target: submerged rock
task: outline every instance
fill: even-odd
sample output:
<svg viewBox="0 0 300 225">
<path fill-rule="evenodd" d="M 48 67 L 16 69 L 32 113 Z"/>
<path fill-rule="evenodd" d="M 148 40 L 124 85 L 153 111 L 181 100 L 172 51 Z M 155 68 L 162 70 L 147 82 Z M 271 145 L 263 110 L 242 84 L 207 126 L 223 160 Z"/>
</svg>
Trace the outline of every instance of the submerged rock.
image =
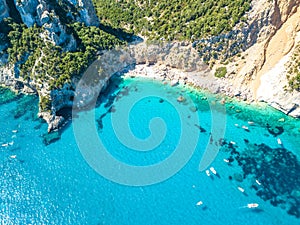
<svg viewBox="0 0 300 225">
<path fill-rule="evenodd" d="M 57 130 L 56 132 L 46 133 L 48 134 L 43 135 L 43 143 L 46 145 L 48 145 L 55 142 L 56 141 L 60 139 L 60 134 Z"/>
<path fill-rule="evenodd" d="M 281 126 L 275 126 L 274 128 L 268 125 L 267 126 L 268 132 L 274 136 L 275 137 L 279 136 L 280 135 L 284 132 L 284 128 Z"/>
<path fill-rule="evenodd" d="M 299 177 L 300 169 L 300 164 L 296 156 L 288 150 L 284 148 L 272 148 L 264 144 L 257 145 L 253 144 L 248 144 L 246 149 L 242 152 L 241 152 L 239 161 L 244 173 L 243 179 L 256 177 L 255 179 L 259 180 L 259 186 L 255 189 L 257 196 L 261 197 L 265 201 L 269 201 L 273 206 L 277 206 L 287 210 L 287 213 L 300 218 L 300 209 L 299 207 L 300 203 L 299 199 L 300 181 Z M 288 199 L 288 202 L 283 200 Z"/>
<path fill-rule="evenodd" d="M 204 128 L 196 124 L 194 124 L 200 131 L 201 133 L 205 133 L 206 131 Z"/>
<path fill-rule="evenodd" d="M 178 102 L 185 102 L 186 100 L 183 96 L 179 96 L 177 99 Z"/>
<path fill-rule="evenodd" d="M 196 108 L 198 107 L 192 106 L 188 109 L 190 109 L 190 111 L 195 112 L 199 109 Z"/>
<path fill-rule="evenodd" d="M 236 181 L 241 182 L 243 181 L 243 175 L 239 173 L 234 173 L 233 177 Z"/>
</svg>

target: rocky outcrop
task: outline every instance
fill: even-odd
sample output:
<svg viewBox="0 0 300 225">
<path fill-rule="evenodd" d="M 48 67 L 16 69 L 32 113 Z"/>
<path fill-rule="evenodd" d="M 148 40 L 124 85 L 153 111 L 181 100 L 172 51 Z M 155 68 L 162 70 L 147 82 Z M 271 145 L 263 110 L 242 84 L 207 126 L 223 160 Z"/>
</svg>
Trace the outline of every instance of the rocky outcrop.
<svg viewBox="0 0 300 225">
<path fill-rule="evenodd" d="M 65 24 L 71 21 L 81 22 L 88 26 L 99 26 L 99 21 L 97 17 L 91 0 L 64 0 L 61 2 L 54 0 L 46 1 L 48 0 L 13 0 L 11 5 L 7 5 L 5 0 L 1 0 L 0 5 L 0 21 L 4 18 L 11 16 L 13 17 L 17 14 L 28 28 L 36 24 L 45 28 L 45 37 L 56 45 L 64 45 L 66 51 L 70 51 L 75 50 L 76 44 L 73 36 L 68 34 Z"/>
<path fill-rule="evenodd" d="M 77 20 L 84 22 L 86 26 L 98 26 L 99 24 L 99 20 L 96 14 L 95 10 L 93 6 L 92 0 L 78 0 L 77 5 L 80 9 L 79 12 L 80 16 L 80 20 Z M 70 1 L 72 0 L 68 0 Z M 74 5 L 76 5 L 75 3 Z"/>
<path fill-rule="evenodd" d="M 64 121 L 65 121 L 64 117 L 55 115 L 50 112 L 39 112 L 38 115 L 38 117 L 42 118 L 47 122 L 48 126 L 48 132 L 54 131 L 60 128 Z"/>
<path fill-rule="evenodd" d="M 0 23 L 5 17 L 6 19 L 9 15 L 9 9 L 6 3 L 6 0 L 0 0 Z"/>
<path fill-rule="evenodd" d="M 21 16 L 23 23 L 28 27 L 32 26 L 36 21 L 36 9 L 38 4 L 38 0 L 14 0 L 15 5 Z"/>
<path fill-rule="evenodd" d="M 64 16 L 59 13 L 66 13 L 65 18 L 59 18 L 62 20 L 69 18 L 75 21 L 84 23 L 88 26 L 99 26 L 99 21 L 97 17 L 91 0 L 84 0 L 86 1 L 78 0 L 63 0 L 61 4 L 64 4 L 64 8 L 59 4 L 61 3 L 54 0 L 49 1 L 43 0 L 14 0 L 15 5 L 21 16 L 24 23 L 29 27 L 36 23 L 42 25 L 48 22 L 54 16 L 60 14 L 59 16 Z M 66 12 L 65 8 L 68 10 Z M 63 23 L 65 21 L 60 21 Z"/>
</svg>

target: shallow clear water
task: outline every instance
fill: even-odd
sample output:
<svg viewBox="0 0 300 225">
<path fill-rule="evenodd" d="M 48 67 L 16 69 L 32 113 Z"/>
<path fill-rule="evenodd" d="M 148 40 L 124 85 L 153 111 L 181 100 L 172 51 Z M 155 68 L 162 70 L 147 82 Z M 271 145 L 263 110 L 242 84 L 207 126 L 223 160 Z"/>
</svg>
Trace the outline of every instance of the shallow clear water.
<svg viewBox="0 0 300 225">
<path fill-rule="evenodd" d="M 43 144 L 43 137 L 48 127 L 34 116 L 37 111 L 37 99 L 31 96 L 14 97 L 10 92 L 1 90 L 0 109 L 0 165 L 1 169 L 0 188 L 0 214 L 1 224 L 209 224 L 299 224 L 300 182 L 298 176 L 299 172 L 300 138 L 300 121 L 286 117 L 281 113 L 267 107 L 254 107 L 227 100 L 226 114 L 220 109 L 216 114 L 226 119 L 224 142 L 220 144 L 219 139 L 211 140 L 212 123 L 213 117 L 210 109 L 222 98 L 188 88 L 182 91 L 180 87 L 171 87 L 155 82 L 139 79 L 128 79 L 118 84 L 119 88 L 112 90 L 95 111 L 94 121 L 96 125 L 97 135 L 111 155 L 116 159 L 129 165 L 144 166 L 161 163 L 172 154 L 181 141 L 186 146 L 192 146 L 194 137 L 199 136 L 189 161 L 173 176 L 160 183 L 146 186 L 137 186 L 123 185 L 110 181 L 97 173 L 84 158 L 84 152 L 79 147 L 74 133 L 78 132 L 70 123 L 61 133 L 61 139 L 49 145 Z M 122 128 L 125 120 L 115 125 L 121 109 L 129 98 L 133 98 L 150 89 L 154 91 L 152 97 L 148 94 L 129 109 L 128 119 L 132 133 L 137 139 L 144 139 L 156 132 L 160 134 L 151 141 L 160 143 L 152 151 L 138 151 L 130 148 L 130 139 L 126 145 L 118 138 L 116 128 Z M 199 171 L 199 164 L 206 149 L 211 145 L 218 145 L 221 149 L 211 165 L 218 173 L 219 177 L 212 174 L 209 178 L 204 171 Z M 193 102 L 188 101 L 180 103 L 175 100 L 181 95 L 192 98 Z M 259 203 L 258 210 L 242 208 L 249 203 Z M 128 174 L 118 168 L 112 168 L 126 181 Z M 151 118 L 160 117 L 165 122 L 159 121 L 151 127 Z M 183 137 L 180 133 L 183 126 L 189 134 Z M 87 127 L 82 126 L 82 133 L 89 136 Z M 83 118 L 89 112 L 81 112 L 78 119 Z M 280 129 L 275 126 L 283 128 L 284 132 L 276 137 Z M 199 119 L 198 124 L 194 123 L 194 115 Z M 229 165 L 224 159 L 234 160 Z M 281 139 L 283 146 L 278 144 L 277 138 Z M 254 125 L 249 125 L 247 121 L 253 121 Z M 241 127 L 248 126 L 249 132 Z M 241 192 L 238 187 L 244 188 L 245 192 Z M 115 108 L 108 112 L 111 105 Z M 98 157 L 95 162 L 102 162 Z M 25 111 L 19 111 L 26 106 Z M 144 180 L 142 176 L 136 179 Z M 200 200 L 203 204 L 198 206 Z M 164 133 L 164 138 L 159 140 Z"/>
</svg>

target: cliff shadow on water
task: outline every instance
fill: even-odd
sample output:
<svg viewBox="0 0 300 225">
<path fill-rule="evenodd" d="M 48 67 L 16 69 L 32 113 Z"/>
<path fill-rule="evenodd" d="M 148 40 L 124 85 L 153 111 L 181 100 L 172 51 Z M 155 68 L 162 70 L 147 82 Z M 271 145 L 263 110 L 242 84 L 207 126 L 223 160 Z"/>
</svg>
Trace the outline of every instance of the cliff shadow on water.
<svg viewBox="0 0 300 225">
<path fill-rule="evenodd" d="M 101 114 L 99 118 L 94 118 L 97 120 L 98 128 L 98 129 L 102 129 L 103 128 L 102 123 L 102 119 L 107 115 L 115 110 L 113 105 L 116 98 L 120 97 L 120 94 L 124 88 L 125 89 L 127 88 L 122 84 L 123 80 L 122 76 L 121 76 L 125 71 L 126 73 L 126 69 L 124 69 L 124 71 L 113 74 L 109 79 L 107 87 L 101 91 L 97 97 L 96 103 L 93 107 L 97 108 L 103 106 L 106 111 L 102 114 Z M 58 130 L 51 133 L 56 133 L 60 136 L 67 128 L 69 128 L 72 122 L 72 119 L 76 119 L 78 115 L 76 111 L 75 113 L 72 107 L 64 107 L 56 112 L 56 116 L 62 116 L 65 120 L 65 124 L 64 122 L 63 126 Z M 81 109 L 77 112 L 87 111 L 88 110 L 93 110 L 92 106 L 87 108 Z M 58 135 L 54 135 L 50 133 L 50 135 L 45 134 L 46 137 L 51 136 L 55 137 Z M 60 139 L 56 138 L 54 139 L 58 140 Z M 52 143 L 51 141 L 49 144 Z"/>
</svg>

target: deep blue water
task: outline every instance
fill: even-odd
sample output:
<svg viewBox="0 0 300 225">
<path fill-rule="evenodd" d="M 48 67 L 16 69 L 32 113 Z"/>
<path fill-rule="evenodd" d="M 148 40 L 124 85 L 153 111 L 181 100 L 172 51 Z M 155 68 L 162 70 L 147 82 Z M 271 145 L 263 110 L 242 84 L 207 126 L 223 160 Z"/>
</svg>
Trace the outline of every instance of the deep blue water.
<svg viewBox="0 0 300 225">
<path fill-rule="evenodd" d="M 122 81 L 115 90 L 111 90 L 92 114 L 88 112 L 80 112 L 74 122 L 65 127 L 59 140 L 49 145 L 43 144 L 43 137 L 47 129 L 46 124 L 36 118 L 38 98 L 31 96 L 14 96 L 11 92 L 1 89 L 0 104 L 0 173 L 0 216 L 1 224 L 164 224 L 277 224 L 299 224 L 300 192 L 299 167 L 300 143 L 300 122 L 270 108 L 254 106 L 227 100 L 226 111 L 218 103 L 221 97 L 215 96 L 189 88 L 174 87 L 136 78 Z M 121 165 L 108 168 L 111 180 L 97 173 L 90 165 L 99 165 L 98 172 L 111 164 L 104 162 L 101 155 L 93 154 L 98 149 L 84 149 L 84 146 L 93 146 L 91 130 L 97 130 L 97 136 L 111 156 L 126 165 L 147 168 L 152 165 L 162 165 L 166 159 L 177 156 L 176 160 L 150 173 L 129 174 Z M 207 177 L 205 171 L 199 171 L 199 165 L 206 149 L 218 145 L 219 152 L 208 168 L 213 166 L 219 175 Z M 176 174 L 156 184 L 139 186 L 138 182 L 151 183 L 172 171 Z M 91 115 L 94 127 L 87 121 L 78 127 L 73 124 Z M 258 203 L 259 207 L 255 209 L 243 208 L 249 203 Z M 188 100 L 179 104 L 176 100 L 181 94 Z M 91 156 L 95 158 L 93 163 L 84 160 Z M 225 132 L 224 139 L 220 140 L 222 128 Z M 130 99 L 141 96 L 138 101 L 130 102 Z M 183 152 L 178 156 L 173 152 L 178 150 Z M 217 127 L 218 131 L 214 130 L 212 123 Z M 284 145 L 278 144 L 278 137 Z M 244 188 L 244 194 L 237 188 Z M 241 127 L 247 125 L 248 131 Z M 204 203 L 198 206 L 199 200 Z M 210 109 L 216 110 L 214 115 Z M 232 161 L 228 164 L 224 159 Z M 249 120 L 255 123 L 248 124 Z"/>
</svg>

